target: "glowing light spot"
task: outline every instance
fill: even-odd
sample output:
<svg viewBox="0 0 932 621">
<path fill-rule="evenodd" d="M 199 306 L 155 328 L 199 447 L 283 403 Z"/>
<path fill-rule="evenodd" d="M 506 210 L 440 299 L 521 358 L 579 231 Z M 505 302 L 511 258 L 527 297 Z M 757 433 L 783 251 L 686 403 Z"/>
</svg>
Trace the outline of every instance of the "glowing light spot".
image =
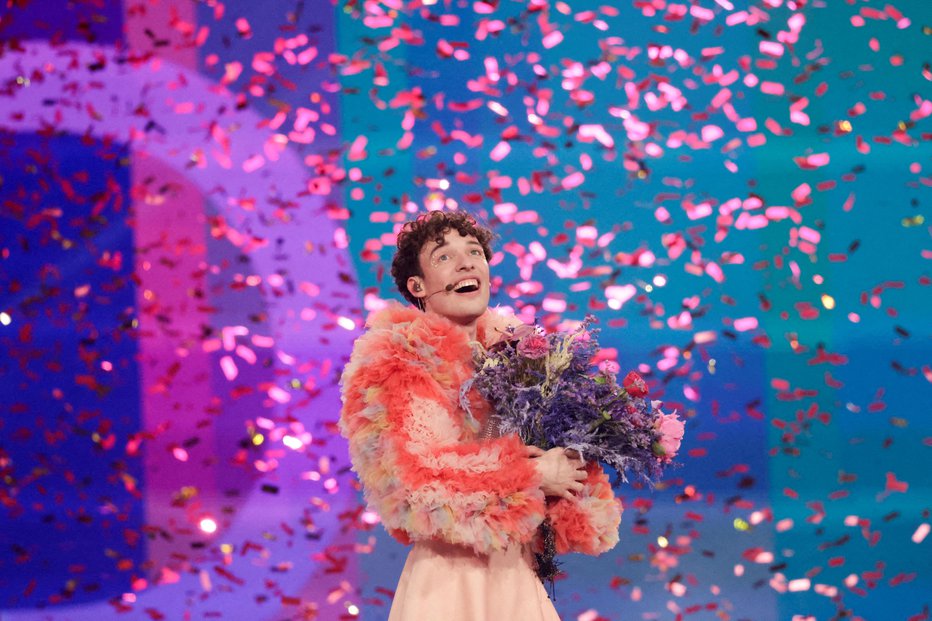
<svg viewBox="0 0 932 621">
<path fill-rule="evenodd" d="M 210 517 L 204 517 L 199 521 L 198 526 L 204 533 L 211 534 L 215 533 L 218 529 L 218 525 L 214 519 Z"/>
<path fill-rule="evenodd" d="M 338 325 L 346 330 L 350 331 L 356 329 L 356 323 L 351 318 L 340 316 L 337 320 Z"/>
<path fill-rule="evenodd" d="M 663 536 L 658 536 L 657 541 L 658 545 L 662 548 L 666 548 L 669 544 L 667 538 Z"/>
<path fill-rule="evenodd" d="M 12 320 L 11 316 L 5 312 L 0 312 L 0 324 L 7 326 L 11 324 Z"/>
<path fill-rule="evenodd" d="M 833 309 L 835 306 L 835 301 L 833 297 L 827 294 L 823 294 L 821 297 L 821 300 L 824 307 L 829 310 Z"/>
<path fill-rule="evenodd" d="M 748 522 L 741 518 L 734 518 L 733 525 L 736 530 L 743 531 L 747 531 L 751 528 Z"/>
</svg>

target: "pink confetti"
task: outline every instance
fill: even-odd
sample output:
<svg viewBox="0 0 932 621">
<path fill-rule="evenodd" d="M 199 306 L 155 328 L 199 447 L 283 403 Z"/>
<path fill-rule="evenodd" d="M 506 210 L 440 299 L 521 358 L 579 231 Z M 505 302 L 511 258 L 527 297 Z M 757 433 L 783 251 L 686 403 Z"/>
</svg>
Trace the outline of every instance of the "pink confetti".
<svg viewBox="0 0 932 621">
<path fill-rule="evenodd" d="M 913 534 L 911 539 L 914 543 L 918 544 L 924 541 L 930 530 L 930 526 L 928 523 L 924 523 L 919 526 Z"/>
<path fill-rule="evenodd" d="M 505 158 L 511 151 L 511 147 L 509 143 L 505 141 L 500 141 L 492 150 L 490 153 L 490 159 L 497 162 Z"/>
<path fill-rule="evenodd" d="M 761 41 L 759 45 L 760 52 L 773 57 L 781 57 L 784 52 L 784 48 L 781 43 L 773 41 Z"/>
<path fill-rule="evenodd" d="M 550 49 L 556 46 L 562 42 L 564 37 L 562 33 L 558 30 L 553 30 L 547 34 L 543 37 L 542 44 L 545 49 Z"/>
<path fill-rule="evenodd" d="M 366 143 L 370 140 L 364 136 L 357 136 L 350 148 L 347 157 L 351 162 L 355 162 L 366 159 Z"/>
<path fill-rule="evenodd" d="M 570 190 L 577 187 L 583 183 L 585 179 L 583 173 L 577 171 L 569 175 L 562 180 L 561 184 L 564 190 Z"/>
</svg>

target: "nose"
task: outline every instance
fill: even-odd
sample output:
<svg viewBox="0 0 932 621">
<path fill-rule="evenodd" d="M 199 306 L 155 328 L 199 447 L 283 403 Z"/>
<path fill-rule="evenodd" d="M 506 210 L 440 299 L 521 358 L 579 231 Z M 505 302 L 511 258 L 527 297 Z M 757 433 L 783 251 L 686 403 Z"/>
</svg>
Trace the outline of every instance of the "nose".
<svg viewBox="0 0 932 621">
<path fill-rule="evenodd" d="M 471 255 L 468 251 L 465 253 L 461 253 L 458 260 L 457 271 L 471 271 L 476 269 L 476 257 Z"/>
</svg>

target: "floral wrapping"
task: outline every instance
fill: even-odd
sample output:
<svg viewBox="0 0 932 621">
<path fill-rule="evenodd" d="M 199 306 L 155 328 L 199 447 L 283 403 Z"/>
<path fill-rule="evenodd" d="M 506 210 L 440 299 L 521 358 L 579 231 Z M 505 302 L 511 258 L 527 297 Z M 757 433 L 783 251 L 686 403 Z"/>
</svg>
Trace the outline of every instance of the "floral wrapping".
<svg viewBox="0 0 932 621">
<path fill-rule="evenodd" d="M 353 467 L 362 482 L 367 501 L 377 511 L 389 532 L 403 543 L 431 538 L 462 545 L 482 554 L 506 548 L 510 543 L 530 543 L 546 513 L 553 520 L 559 552 L 578 551 L 594 555 L 613 547 L 622 510 L 599 466 L 591 466 L 585 490 L 574 500 L 545 501 L 538 474 L 521 441 L 514 435 L 486 440 L 478 439 L 479 424 L 460 408 L 460 386 L 473 375 L 472 349 L 465 332 L 447 319 L 395 304 L 370 315 L 367 332 L 357 340 L 342 379 L 343 407 L 340 420 L 341 431 L 348 440 Z M 479 321 L 478 338 L 487 344 L 497 338 L 509 320 L 490 311 Z M 489 407 L 476 396 L 475 414 L 484 417 Z"/>
</svg>

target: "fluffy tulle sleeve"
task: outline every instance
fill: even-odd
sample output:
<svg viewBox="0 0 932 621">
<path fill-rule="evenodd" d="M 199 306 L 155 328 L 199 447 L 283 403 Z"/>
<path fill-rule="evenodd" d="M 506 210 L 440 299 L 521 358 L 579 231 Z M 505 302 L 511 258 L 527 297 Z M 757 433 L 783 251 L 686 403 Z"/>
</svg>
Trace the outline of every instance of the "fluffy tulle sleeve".
<svg viewBox="0 0 932 621">
<path fill-rule="evenodd" d="M 482 554 L 505 548 L 511 542 L 530 542 L 544 516 L 545 502 L 538 473 L 516 435 L 478 443 L 464 430 L 463 413 L 458 408 L 457 367 L 448 362 L 470 356 L 466 339 L 435 339 L 431 334 L 418 334 L 419 322 L 386 329 L 373 329 L 358 339 L 342 379 L 343 403 L 340 426 L 348 440 L 353 467 L 362 482 L 367 501 L 379 513 L 386 528 L 399 540 L 438 539 L 451 543 L 465 545 Z M 466 347 L 463 352 L 440 351 L 442 347 Z"/>
<path fill-rule="evenodd" d="M 554 527 L 557 553 L 578 552 L 591 555 L 597 555 L 612 549 L 619 540 L 618 532 L 622 514 L 622 505 L 620 500 L 615 497 L 608 478 L 598 463 L 590 462 L 587 468 L 588 477 L 584 482 L 584 489 L 573 499 L 551 499 L 546 512 Z"/>
</svg>

